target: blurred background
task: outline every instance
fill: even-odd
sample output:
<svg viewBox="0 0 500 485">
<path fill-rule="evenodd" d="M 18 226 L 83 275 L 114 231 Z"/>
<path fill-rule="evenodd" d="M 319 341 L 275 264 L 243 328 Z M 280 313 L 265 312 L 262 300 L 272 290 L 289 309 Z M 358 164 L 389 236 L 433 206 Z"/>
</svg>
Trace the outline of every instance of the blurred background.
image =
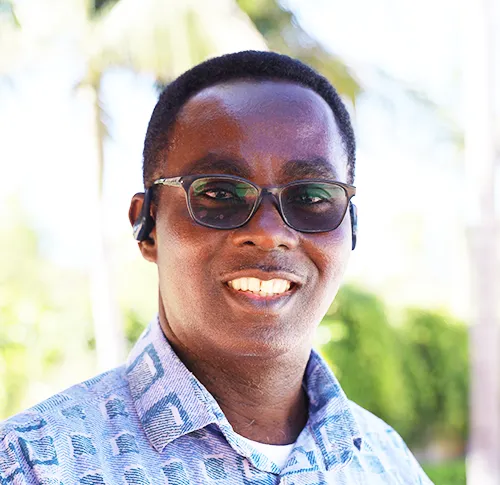
<svg viewBox="0 0 500 485">
<path fill-rule="evenodd" d="M 345 284 L 317 333 L 317 346 L 330 363 L 349 397 L 387 421 L 403 436 L 436 485 L 455 485 L 468 484 L 500 483 L 498 345 L 496 232 L 499 204 L 495 146 L 498 100 L 494 95 L 495 57 L 500 11 L 498 5 L 482 0 L 251 0 L 0 0 L 0 421 L 63 389 L 120 363 L 157 308 L 157 279 L 155 267 L 142 259 L 132 236 L 127 214 L 131 195 L 142 190 L 142 146 L 147 124 L 161 88 L 186 69 L 210 56 L 245 49 L 271 49 L 299 58 L 319 70 L 337 87 L 351 112 L 359 145 L 356 180 L 360 230 Z"/>
</svg>

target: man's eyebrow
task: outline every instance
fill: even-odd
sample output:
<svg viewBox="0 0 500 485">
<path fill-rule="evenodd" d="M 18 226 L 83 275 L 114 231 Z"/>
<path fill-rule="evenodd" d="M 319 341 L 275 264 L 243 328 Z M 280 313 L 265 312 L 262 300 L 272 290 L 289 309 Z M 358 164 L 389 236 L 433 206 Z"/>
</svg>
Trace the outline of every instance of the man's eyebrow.
<svg viewBox="0 0 500 485">
<path fill-rule="evenodd" d="M 194 161 L 186 166 L 185 175 L 198 174 L 217 174 L 234 175 L 246 178 L 249 178 L 251 172 L 250 167 L 246 161 L 227 156 L 210 153 L 199 159 Z"/>
<path fill-rule="evenodd" d="M 298 179 L 303 178 L 322 178 L 337 179 L 338 175 L 332 164 L 322 157 L 317 157 L 306 160 L 291 160 L 286 163 L 282 171 L 284 176 L 288 178 Z"/>
</svg>

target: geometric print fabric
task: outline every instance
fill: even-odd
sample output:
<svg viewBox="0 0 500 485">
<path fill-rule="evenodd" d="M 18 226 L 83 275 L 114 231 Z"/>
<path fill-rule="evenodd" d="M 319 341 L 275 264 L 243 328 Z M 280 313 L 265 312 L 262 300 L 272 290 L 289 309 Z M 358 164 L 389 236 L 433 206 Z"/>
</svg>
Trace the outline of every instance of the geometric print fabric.
<svg viewBox="0 0 500 485">
<path fill-rule="evenodd" d="M 89 485 L 154 485 L 158 484 L 179 485 L 219 484 L 244 485 L 317 485 L 330 484 L 353 485 L 369 484 L 402 485 L 432 485 L 397 433 L 382 421 L 348 400 L 335 377 L 320 356 L 313 350 L 304 380 L 310 403 L 308 423 L 297 440 L 285 466 L 280 470 L 276 464 L 235 433 L 215 400 L 185 367 L 172 350 L 164 336 L 156 317 L 135 345 L 125 365 L 76 386 L 0 424 L 0 484 Z"/>
</svg>

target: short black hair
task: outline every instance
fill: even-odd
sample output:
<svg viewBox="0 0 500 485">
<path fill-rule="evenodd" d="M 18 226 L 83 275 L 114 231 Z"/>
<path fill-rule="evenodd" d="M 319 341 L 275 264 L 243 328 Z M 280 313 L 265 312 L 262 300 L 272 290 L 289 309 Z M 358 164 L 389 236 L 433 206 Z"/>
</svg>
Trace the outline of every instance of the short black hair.
<svg viewBox="0 0 500 485">
<path fill-rule="evenodd" d="M 164 88 L 153 111 L 146 134 L 143 155 L 143 181 L 146 188 L 151 186 L 159 161 L 159 154 L 168 147 L 170 130 L 182 106 L 193 96 L 205 88 L 231 80 L 246 79 L 275 80 L 289 81 L 311 89 L 320 95 L 328 104 L 332 110 L 339 129 L 347 157 L 348 173 L 348 182 L 352 183 L 354 179 L 356 145 L 350 117 L 336 90 L 328 80 L 313 69 L 296 59 L 273 52 L 259 51 L 243 51 L 213 58 L 195 66 L 181 75 Z"/>
</svg>

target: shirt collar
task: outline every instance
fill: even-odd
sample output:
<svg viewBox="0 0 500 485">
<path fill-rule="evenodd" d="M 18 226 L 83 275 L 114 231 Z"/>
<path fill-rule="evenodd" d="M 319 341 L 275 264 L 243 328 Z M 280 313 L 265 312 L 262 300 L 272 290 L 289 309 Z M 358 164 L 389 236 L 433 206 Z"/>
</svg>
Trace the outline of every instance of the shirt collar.
<svg viewBox="0 0 500 485">
<path fill-rule="evenodd" d="M 170 346 L 162 331 L 157 317 L 149 325 L 131 351 L 127 360 L 126 373 L 132 398 L 145 433 L 153 446 L 158 452 L 162 452 L 166 445 L 179 437 L 218 421 L 207 402 L 207 392 L 191 372 L 184 366 Z"/>
<path fill-rule="evenodd" d="M 238 438 L 213 397 L 179 359 L 165 337 L 157 317 L 149 325 L 133 348 L 127 360 L 126 373 L 132 398 L 145 433 L 152 445 L 158 452 L 162 452 L 166 445 L 181 436 L 206 427 L 211 424 L 217 424 L 233 448 L 244 455 L 248 454 L 247 444 Z M 307 428 L 321 451 L 327 470 L 346 463 L 355 448 L 361 449 L 362 438 L 348 400 L 333 373 L 318 353 L 313 350 L 306 369 L 304 384 L 309 400 L 309 419 Z M 270 464 L 263 467 L 275 472 L 274 467 Z"/>
</svg>

